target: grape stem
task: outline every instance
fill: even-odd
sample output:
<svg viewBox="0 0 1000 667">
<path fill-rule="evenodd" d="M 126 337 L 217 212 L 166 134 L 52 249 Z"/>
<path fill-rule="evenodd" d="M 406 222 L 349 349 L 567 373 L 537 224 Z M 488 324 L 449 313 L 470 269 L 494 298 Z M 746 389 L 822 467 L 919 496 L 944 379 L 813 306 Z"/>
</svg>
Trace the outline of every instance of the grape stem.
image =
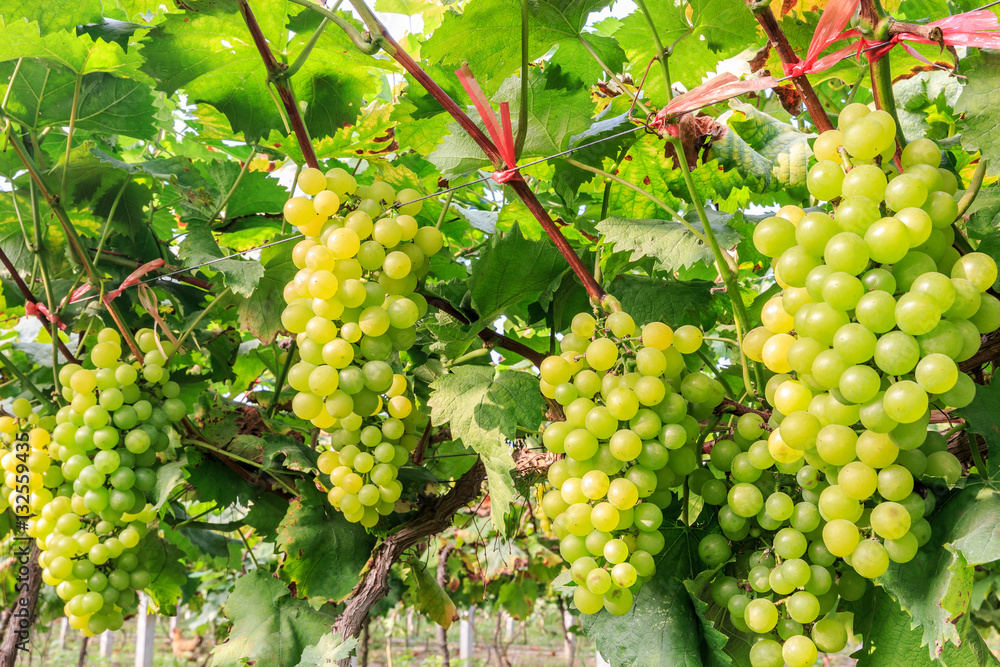
<svg viewBox="0 0 1000 667">
<path fill-rule="evenodd" d="M 489 329 L 484 329 L 476 334 L 487 346 L 497 346 L 515 353 L 529 360 L 535 366 L 539 368 L 546 355 L 531 348 L 524 344 Z M 470 319 L 444 299 L 424 294 L 426 300 L 428 304 L 446 313 L 466 326 L 471 323 Z"/>
<path fill-rule="evenodd" d="M 970 208 L 977 196 L 981 188 L 986 172 L 988 160 L 981 156 L 965 194 L 960 199 L 958 203 L 958 218 L 961 218 Z"/>
<path fill-rule="evenodd" d="M 724 397 L 722 404 L 721 402 L 719 409 L 724 409 L 726 412 L 737 415 L 750 414 L 755 414 L 759 416 L 766 422 L 770 417 L 771 413 L 767 410 L 759 410 L 751 408 L 739 402 Z"/>
<path fill-rule="evenodd" d="M 284 76 L 285 66 L 277 62 L 249 5 L 247 0 L 239 0 L 240 12 L 264 63 L 269 81 L 274 85 L 308 167 L 318 168 L 319 164 L 306 127 L 304 123 L 288 79 Z M 341 18 L 337 17 L 332 19 L 335 23 Z M 310 5 L 312 9 L 317 9 L 317 5 Z"/>
<path fill-rule="evenodd" d="M 279 371 L 275 381 L 274 393 L 265 413 L 265 417 L 269 419 L 273 418 L 280 401 L 280 396 L 285 384 L 289 370 L 291 366 L 297 350 L 297 342 L 295 338 L 291 338 L 291 342 L 287 352 L 286 360 Z"/>
<path fill-rule="evenodd" d="M 180 352 L 181 347 L 184 342 L 205 317 L 212 308 L 226 297 L 231 292 L 231 288 L 227 287 L 210 302 L 206 306 L 194 321 L 181 335 L 178 339 L 174 350 L 166 360 L 168 363 L 173 356 Z"/>
<path fill-rule="evenodd" d="M 518 125 L 515 141 L 515 157 L 520 160 L 527 133 L 528 121 L 528 95 L 529 91 L 528 74 L 530 65 L 529 44 L 529 31 L 530 25 L 529 0 L 521 0 L 521 74 Z"/>
<path fill-rule="evenodd" d="M 737 274 L 738 270 L 730 256 L 721 249 L 707 216 L 701 196 L 695 185 L 686 156 L 685 145 L 692 143 L 693 138 L 688 136 L 686 131 L 691 127 L 689 123 L 679 122 L 678 127 L 681 136 L 675 137 L 668 134 L 668 141 L 674 148 L 677 157 L 677 161 L 691 200 L 702 226 L 703 240 L 711 249 L 732 306 L 741 362 L 741 366 L 746 393 L 757 398 L 748 371 L 749 364 L 744 352 L 742 342 L 744 333 L 749 330 L 749 318 L 739 290 Z M 667 54 L 663 51 L 658 32 L 650 14 L 646 8 L 643 0 L 637 0 L 658 49 L 658 56 L 662 66 L 666 82 L 666 94 L 668 101 L 672 98 L 671 81 Z M 761 385 L 760 369 L 754 366 L 757 382 Z"/>
<path fill-rule="evenodd" d="M 778 54 L 783 64 L 794 65 L 800 62 L 774 15 L 767 0 L 745 0 L 747 6 L 753 14 Z M 792 77 L 792 81 L 800 93 L 804 104 L 812 119 L 815 126 L 820 133 L 834 129 L 828 115 L 806 75 Z"/>
<path fill-rule="evenodd" d="M 188 438 L 181 443 L 204 449 L 212 453 L 248 481 L 261 487 L 260 481 L 254 481 L 254 477 L 234 464 L 234 460 L 251 466 L 266 473 L 291 497 L 296 497 L 298 492 L 269 470 L 264 469 L 263 464 L 244 458 L 222 449 L 217 448 L 201 439 Z"/>
<path fill-rule="evenodd" d="M 722 385 L 723 385 L 725 393 L 729 398 L 735 400 L 735 396 L 728 382 L 708 356 L 700 347 L 697 351 L 698 355 L 713 373 Z"/>
</svg>

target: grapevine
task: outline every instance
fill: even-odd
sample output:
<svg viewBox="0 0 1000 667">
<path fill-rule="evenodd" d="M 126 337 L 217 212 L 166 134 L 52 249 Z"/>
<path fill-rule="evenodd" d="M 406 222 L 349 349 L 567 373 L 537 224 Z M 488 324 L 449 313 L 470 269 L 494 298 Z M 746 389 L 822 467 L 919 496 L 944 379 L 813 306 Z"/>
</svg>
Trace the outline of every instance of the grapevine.
<svg viewBox="0 0 1000 667">
<path fill-rule="evenodd" d="M 109 0 L 56 5 L 42 1 L 0 11 L 0 467 L 0 535 L 5 545 L 0 667 L 13 667 L 27 646 L 32 664 L 82 663 L 97 642 L 116 659 L 123 639 L 163 649 L 150 614 L 176 618 L 169 648 L 215 666 L 336 664 L 409 661 L 415 614 L 432 620 L 443 662 L 479 663 L 488 622 L 498 663 L 577 649 L 617 666 L 809 667 L 820 662 L 991 667 L 999 622 L 1000 386 L 993 381 L 1000 354 L 1000 152 L 996 122 L 1000 24 L 992 6 L 864 0 L 588 3 L 491 1 L 323 4 L 312 0 L 144 3 Z"/>
</svg>

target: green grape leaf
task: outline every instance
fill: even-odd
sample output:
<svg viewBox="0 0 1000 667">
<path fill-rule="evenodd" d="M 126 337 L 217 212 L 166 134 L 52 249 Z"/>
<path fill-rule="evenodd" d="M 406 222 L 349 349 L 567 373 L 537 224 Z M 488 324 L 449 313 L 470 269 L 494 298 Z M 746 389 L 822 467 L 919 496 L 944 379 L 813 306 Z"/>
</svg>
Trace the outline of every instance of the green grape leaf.
<svg viewBox="0 0 1000 667">
<path fill-rule="evenodd" d="M 146 590 L 152 602 L 165 614 L 176 614 L 176 605 L 181 598 L 188 579 L 188 569 L 182 561 L 183 553 L 176 545 L 160 537 L 153 531 L 146 534 L 136 549 L 145 556 L 145 564 L 152 581 Z"/>
<path fill-rule="evenodd" d="M 212 650 L 212 667 L 240 667 L 252 660 L 255 664 L 279 667 L 290 667 L 299 663 L 306 648 L 318 643 L 322 636 L 328 634 L 335 618 L 330 612 L 313 610 L 306 602 L 292 596 L 286 584 L 265 571 L 255 570 L 238 578 L 232 592 L 224 605 L 224 614 L 234 624 L 227 640 Z"/>
<path fill-rule="evenodd" d="M 964 622 L 962 644 L 957 647 L 950 643 L 944 644 L 938 653 L 931 656 L 923 645 L 920 629 L 912 626 L 912 619 L 881 587 L 869 586 L 867 593 L 859 600 L 848 605 L 848 609 L 854 613 L 853 632 L 864 637 L 864 645 L 851 656 L 856 658 L 858 667 L 985 667 L 999 664 L 971 622 Z"/>
<path fill-rule="evenodd" d="M 242 546 L 242 541 L 226 537 L 212 530 L 192 529 L 184 527 L 178 529 L 168 526 L 161 527 L 165 539 L 180 549 L 189 564 L 203 563 L 208 566 L 224 569 L 237 569 L 241 566 Z"/>
<path fill-rule="evenodd" d="M 949 527 L 950 544 L 972 565 L 982 565 L 1000 560 L 1000 534 L 998 534 L 996 517 L 1000 516 L 1000 493 L 990 485 L 970 482 L 964 489 L 956 492 L 933 518 L 933 526 L 943 524 Z"/>
<path fill-rule="evenodd" d="M 727 121 L 728 131 L 712 143 L 711 154 L 724 168 L 737 170 L 757 192 L 804 187 L 809 158 L 812 154 L 807 141 L 815 135 L 800 132 L 792 126 L 758 110 L 753 105 L 734 101 L 729 104 L 734 111 Z"/>
<path fill-rule="evenodd" d="M 99 71 L 82 77 L 75 127 L 80 130 L 104 134 L 124 134 L 138 138 L 150 138 L 156 133 L 154 98 L 150 88 L 145 82 L 113 76 Z M 75 85 L 75 75 L 63 68 L 37 61 L 21 61 L 18 74 L 13 83 L 0 86 L 0 93 L 5 95 L 12 85 L 5 110 L 19 124 L 37 131 L 53 126 L 68 126 Z M 0 78 L 8 82 L 16 65 L 12 62 L 0 64 Z"/>
<path fill-rule="evenodd" d="M 486 468 L 491 500 L 491 515 L 498 532 L 504 535 L 506 529 L 504 519 L 513 497 L 514 488 L 511 473 L 514 467 L 510 444 L 517 436 L 517 426 L 534 433 L 539 427 L 546 406 L 539 390 L 537 376 L 525 372 L 499 371 L 492 367 L 458 365 L 452 372 L 437 379 L 431 385 L 432 394 L 429 401 L 433 423 L 437 425 L 449 424 L 453 436 L 480 455 Z"/>
<path fill-rule="evenodd" d="M 290 436 L 273 433 L 265 433 L 261 437 L 265 448 L 263 454 L 265 461 L 274 463 L 279 457 L 283 458 L 282 467 L 289 469 L 304 472 L 317 472 L 318 452 L 310 447 L 307 443 L 296 440 Z"/>
<path fill-rule="evenodd" d="M 988 51 L 978 50 L 963 60 L 962 71 L 969 77 L 955 106 L 955 114 L 964 114 L 964 119 L 959 121 L 963 148 L 970 151 L 981 151 L 983 159 L 988 159 L 987 175 L 1000 174 L 1000 116 L 998 112 L 1000 77 L 1000 54 Z"/>
<path fill-rule="evenodd" d="M 0 61 L 34 58 L 66 68 L 75 74 L 86 74 L 96 72 L 106 72 L 142 78 L 138 70 L 143 60 L 134 49 L 127 53 L 119 43 L 95 39 L 87 34 L 78 35 L 71 30 L 42 34 L 37 23 L 8 19 L 0 28 Z"/>
<path fill-rule="evenodd" d="M 303 495 L 291 501 L 286 515 L 278 528 L 276 544 L 285 557 L 277 571 L 284 582 L 295 585 L 298 595 L 305 597 L 313 608 L 318 610 L 328 601 L 338 602 L 345 598 L 359 581 L 361 573 L 371 554 L 375 541 L 359 524 L 351 524 L 330 505 L 324 494 L 316 490 L 311 484 L 301 484 Z"/>
<path fill-rule="evenodd" d="M 748 35 L 756 34 L 758 29 L 753 17 L 738 0 L 695 0 L 694 2 L 666 3 L 651 3 L 647 6 L 663 47 L 674 45 L 669 60 L 671 76 L 674 83 L 681 83 L 689 90 L 700 84 L 705 74 L 712 71 L 718 61 L 734 56 L 746 48 Z M 658 54 L 647 20 L 639 9 L 622 19 L 607 19 L 596 27 L 606 33 L 611 33 L 625 51 L 631 64 L 631 75 L 637 85 L 646 77 L 642 90 L 647 98 L 656 101 L 666 99 L 666 84 L 662 69 L 654 64 L 647 72 L 647 67 Z"/>
<path fill-rule="evenodd" d="M 635 275 L 620 275 L 611 284 L 608 291 L 621 301 L 624 310 L 630 314 L 639 325 L 654 321 L 663 321 L 675 327 L 685 324 L 693 324 L 708 329 L 716 322 L 719 309 L 712 291 L 714 283 L 707 281 L 688 281 L 664 280 Z"/>
<path fill-rule="evenodd" d="M 157 82 L 157 89 L 169 93 L 183 89 L 193 102 L 210 104 L 225 114 L 234 132 L 241 133 L 250 142 L 285 128 L 276 94 L 270 90 L 262 60 L 239 13 L 170 13 L 143 41 L 141 52 L 146 61 L 142 69 Z M 340 30 L 326 30 L 321 36 L 311 56 L 296 75 L 294 85 L 305 123 L 314 137 L 331 136 L 342 126 L 355 120 L 360 110 L 357 100 L 378 90 L 379 78 L 370 76 L 370 69 L 377 61 L 362 58 Z M 255 7 L 256 15 L 272 44 L 285 44 L 292 55 L 301 50 L 311 35 L 312 18 L 308 16 L 291 25 L 306 32 L 296 34 L 289 39 L 283 28 L 286 6 L 272 3 Z"/>
<path fill-rule="evenodd" d="M 1000 382 L 996 385 L 976 385 L 976 393 L 972 402 L 967 406 L 955 412 L 968 422 L 968 432 L 982 435 L 987 447 L 987 470 L 982 472 L 983 476 L 995 483 L 1000 482 L 1000 428 L 997 424 L 996 418 L 997 412 L 1000 408 Z M 978 446 L 977 442 L 972 446 Z"/>
<path fill-rule="evenodd" d="M 434 573 L 429 566 L 419 562 L 408 566 L 406 577 L 416 608 L 430 620 L 447 630 L 457 616 L 457 607 L 449 595 L 438 582 Z"/>
<path fill-rule="evenodd" d="M 326 667 L 349 657 L 357 646 L 358 642 L 358 637 L 349 637 L 345 642 L 339 634 L 328 633 L 322 637 L 318 643 L 303 650 L 301 660 L 295 667 Z"/>
<path fill-rule="evenodd" d="M 183 456 L 180 460 L 171 462 L 163 465 L 157 470 L 157 476 L 155 490 L 157 501 L 154 507 L 158 509 L 165 503 L 179 483 L 183 482 L 185 478 L 184 472 L 187 462 Z"/>
<path fill-rule="evenodd" d="M 696 667 L 729 665 L 729 660 L 720 654 L 718 637 L 714 631 L 707 637 L 698 610 L 683 581 L 697 573 L 701 567 L 697 554 L 698 534 L 684 527 L 674 526 L 664 530 L 667 545 L 658 557 L 654 577 L 645 583 L 635 599 L 633 608 L 622 616 L 614 616 L 604 610 L 581 618 L 586 635 L 593 640 L 602 656 L 613 665 L 624 667 L 651 667 L 657 665 Z"/>
<path fill-rule="evenodd" d="M 188 228 L 183 241 L 180 246 L 180 255 L 188 266 L 193 266 L 212 262 L 207 268 L 212 271 L 221 273 L 227 287 L 243 297 L 251 297 L 265 272 L 264 268 L 258 261 L 245 259 L 221 259 L 224 255 L 208 228 L 192 226 Z"/>
<path fill-rule="evenodd" d="M 714 259 L 711 249 L 680 223 L 672 220 L 628 219 L 611 217 L 598 223 L 597 228 L 604 236 L 606 242 L 612 244 L 617 252 L 631 251 L 630 260 L 634 262 L 644 257 L 653 257 L 657 262 L 657 269 L 672 272 L 703 262 L 712 263 Z M 737 244 L 738 237 L 734 229 L 721 220 L 712 226 L 721 247 L 727 248 Z M 690 225 L 700 233 L 704 230 L 700 223 L 695 222 Z"/>
<path fill-rule="evenodd" d="M 488 246 L 482 250 L 479 259 L 472 264 L 468 286 L 471 293 L 473 304 L 480 316 L 480 322 L 473 327 L 474 332 L 492 324 L 495 319 L 509 309 L 519 305 L 533 302 L 547 303 L 560 277 L 567 269 L 564 259 L 548 240 L 532 241 L 524 238 L 519 226 L 515 224 L 505 235 L 496 234 L 490 237 Z"/>
<path fill-rule="evenodd" d="M 274 493 L 260 489 L 254 489 L 253 493 L 249 494 L 249 510 L 244 519 L 245 523 L 253 528 L 262 539 L 273 540 L 277 529 L 289 509 L 289 501 Z"/>
<path fill-rule="evenodd" d="M 448 134 L 448 126 L 452 119 L 419 83 L 414 82 L 408 78 L 406 90 L 400 95 L 399 100 L 393 107 L 390 118 L 395 122 L 395 137 L 401 144 L 409 147 L 423 155 L 431 153 Z M 431 66 L 424 69 L 442 88 L 453 99 L 460 100 L 465 99 L 466 94 L 454 73 L 454 67 Z"/>
<path fill-rule="evenodd" d="M 37 21 L 43 34 L 75 28 L 79 25 L 100 22 L 102 17 L 102 0 L 82 0 L 78 3 L 74 3 L 71 9 L 63 2 L 48 0 L 5 0 L 3 10 L 4 17 L 15 17 L 29 21 Z"/>
<path fill-rule="evenodd" d="M 285 305 L 283 295 L 284 286 L 294 277 L 297 269 L 292 261 L 290 252 L 278 245 L 262 250 L 260 262 L 263 266 L 264 270 L 252 295 L 240 302 L 238 309 L 240 326 L 249 332 L 264 344 L 270 344 L 282 328 L 280 317 Z"/>
<path fill-rule="evenodd" d="M 672 168 L 671 158 L 665 159 L 663 141 L 646 135 L 633 144 L 618 169 L 617 175 L 658 198 L 669 207 L 676 211 L 691 197 L 679 169 Z M 744 186 L 744 179 L 736 169 L 724 170 L 715 159 L 695 167 L 691 173 L 697 192 L 706 200 L 715 200 L 729 195 L 732 190 Z M 665 214 L 664 209 L 645 194 L 626 187 L 614 187 L 609 202 L 609 211 L 623 218 L 638 218 L 655 219 Z"/>
<path fill-rule="evenodd" d="M 518 5 L 508 0 L 475 0 L 466 5 L 462 13 L 450 12 L 445 15 L 442 24 L 422 47 L 421 54 L 431 62 L 458 65 L 466 61 L 487 94 L 494 92 L 505 78 L 520 69 L 521 47 L 521 17 Z M 571 59 L 593 61 L 579 42 L 579 36 L 586 24 L 590 12 L 598 11 L 609 4 L 608 0 L 542 0 L 530 4 L 529 35 L 529 59 L 535 60 L 546 54 L 556 44 L 573 52 L 560 58 L 564 62 Z M 584 79 L 589 87 L 591 79 Z"/>
</svg>

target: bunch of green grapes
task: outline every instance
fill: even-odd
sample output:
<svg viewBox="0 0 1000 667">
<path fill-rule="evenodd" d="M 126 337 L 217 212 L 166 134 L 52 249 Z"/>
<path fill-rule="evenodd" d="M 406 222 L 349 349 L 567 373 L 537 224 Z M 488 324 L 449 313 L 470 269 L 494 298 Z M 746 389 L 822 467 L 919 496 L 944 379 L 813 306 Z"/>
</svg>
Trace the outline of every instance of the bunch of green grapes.
<svg viewBox="0 0 1000 667">
<path fill-rule="evenodd" d="M 156 481 L 157 454 L 169 447 L 173 423 L 184 418 L 187 411 L 177 383 L 170 380 L 165 364 L 174 347 L 167 340 L 160 343 L 152 330 L 141 330 L 136 337 L 145 362 L 123 360 L 120 336 L 113 328 L 100 331 L 86 366 L 65 364 L 58 374 L 68 404 L 57 412 L 51 436 L 38 435 L 54 465 L 44 472 L 44 487 L 35 492 L 40 495 L 39 514 L 29 523 L 28 532 L 40 547 L 43 582 L 55 586 L 71 626 L 90 636 L 122 627 L 123 617 L 137 608 L 137 592 L 149 586 L 151 578 L 138 544 L 157 515 L 150 502 Z"/>
<path fill-rule="evenodd" d="M 331 448 L 320 455 L 318 465 L 320 472 L 330 476 L 331 487 L 328 496 L 331 505 L 340 510 L 348 521 L 361 524 L 367 528 L 375 527 L 381 517 L 392 513 L 404 490 L 401 482 L 397 479 L 399 468 L 406 464 L 419 441 L 414 431 L 426 421 L 420 411 L 413 409 L 407 380 L 403 374 L 392 374 L 392 368 L 387 368 L 392 384 L 385 394 L 388 400 L 386 409 L 382 411 L 380 397 L 375 394 L 376 404 L 364 406 L 360 412 L 370 414 L 364 419 L 356 412 L 338 420 L 337 426 L 330 429 Z M 373 364 L 389 365 L 379 361 L 368 361 L 361 370 L 354 366 L 345 369 L 351 378 L 367 378 Z"/>
<path fill-rule="evenodd" d="M 443 247 L 443 236 L 435 226 L 420 226 L 414 216 L 421 210 L 418 191 L 406 189 L 396 193 L 384 182 L 358 186 L 353 176 L 338 167 L 325 173 L 309 168 L 300 173 L 298 185 L 308 197 L 292 197 L 285 206 L 285 217 L 307 237 L 293 249 L 293 260 L 299 271 L 283 292 L 287 305 L 282 315 L 283 326 L 297 337 L 299 360 L 289 370 L 288 383 L 296 392 L 292 406 L 295 415 L 332 434 L 333 448 L 322 461 L 321 472 L 331 475 L 330 503 L 352 521 L 371 527 L 392 510 L 402 491 L 396 473 L 418 441 L 411 435 L 423 418 L 404 376 L 394 373 L 392 362 L 398 352 L 409 349 L 416 340 L 416 322 L 427 312 L 427 301 L 415 291 L 419 279 L 429 271 L 429 259 Z"/>
<path fill-rule="evenodd" d="M 808 187 L 815 198 L 832 203 L 828 213 L 788 207 L 757 225 L 753 240 L 758 250 L 773 260 L 774 277 L 783 290 L 762 307 L 763 326 L 746 334 L 743 351 L 775 373 L 764 390 L 772 410 L 769 435 L 758 415 L 741 416 L 733 439 L 714 442 L 710 461 L 727 486 L 726 495 L 704 494 L 705 503 L 717 505 L 720 533 L 705 537 L 699 554 L 710 567 L 727 562 L 732 552 L 747 554 L 713 582 L 713 600 L 728 608 L 735 627 L 763 636 L 750 653 L 753 667 L 812 666 L 818 651 L 836 652 L 847 644 L 847 628 L 837 612 L 838 600 L 855 600 L 864 593 L 868 580 L 884 575 L 890 564 L 911 561 L 932 532 L 924 516 L 935 507 L 935 495 L 914 485 L 918 479 L 930 486 L 953 486 L 964 472 L 942 433 L 930 425 L 931 409 L 963 408 L 974 399 L 975 384 L 957 365 L 977 353 L 983 335 L 1000 327 L 1000 301 L 986 292 L 998 278 L 992 258 L 976 251 L 962 256 L 953 247 L 957 178 L 939 166 L 942 154 L 930 139 L 911 142 L 901 152 L 902 175 L 891 165 L 896 129 L 889 114 L 852 103 L 840 114 L 839 129 L 825 132 L 815 141 L 816 164 L 808 173 Z"/>
<path fill-rule="evenodd" d="M 585 615 L 604 609 L 617 616 L 632 609 L 634 595 L 655 572 L 655 557 L 664 547 L 662 510 L 674 499 L 673 491 L 701 465 L 699 419 L 705 418 L 723 400 L 723 385 L 701 372 L 688 372 L 684 356 L 701 348 L 703 335 L 695 326 L 683 326 L 674 331 L 664 323 L 652 322 L 638 331 L 630 315 L 617 311 L 598 321 L 586 312 L 573 317 L 571 331 L 561 339 L 561 354 L 547 357 L 540 366 L 542 394 L 560 404 L 567 420 L 548 423 L 543 432 L 543 442 L 548 451 L 566 455 L 549 467 L 547 482 L 552 488 L 542 495 L 541 506 L 560 542 L 560 554 L 572 567 L 575 607 Z"/>
</svg>

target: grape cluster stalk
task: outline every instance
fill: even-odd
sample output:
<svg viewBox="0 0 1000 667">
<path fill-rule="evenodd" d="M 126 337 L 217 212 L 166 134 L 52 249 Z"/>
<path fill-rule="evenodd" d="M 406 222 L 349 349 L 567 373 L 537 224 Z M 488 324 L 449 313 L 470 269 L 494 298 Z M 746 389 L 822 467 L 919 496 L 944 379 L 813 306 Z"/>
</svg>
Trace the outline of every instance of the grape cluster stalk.
<svg viewBox="0 0 1000 667">
<path fill-rule="evenodd" d="M 326 172 L 307 167 L 299 176 L 298 186 L 306 196 L 291 197 L 284 207 L 284 217 L 307 237 L 293 248 L 292 259 L 299 272 L 284 288 L 283 326 L 296 337 L 299 360 L 289 368 L 288 383 L 297 392 L 292 403 L 293 414 L 330 434 L 332 448 L 320 455 L 319 470 L 330 478 L 329 502 L 350 521 L 372 529 L 382 517 L 392 513 L 404 490 L 397 474 L 420 441 L 414 432 L 426 422 L 399 361 L 398 353 L 412 347 L 416 340 L 416 322 L 427 313 L 427 301 L 415 291 L 419 280 L 430 270 L 430 258 L 443 247 L 443 236 L 435 226 L 420 226 L 415 216 L 421 211 L 420 192 L 406 188 L 397 193 L 383 181 L 359 186 L 352 175 L 337 167 Z"/>
</svg>

